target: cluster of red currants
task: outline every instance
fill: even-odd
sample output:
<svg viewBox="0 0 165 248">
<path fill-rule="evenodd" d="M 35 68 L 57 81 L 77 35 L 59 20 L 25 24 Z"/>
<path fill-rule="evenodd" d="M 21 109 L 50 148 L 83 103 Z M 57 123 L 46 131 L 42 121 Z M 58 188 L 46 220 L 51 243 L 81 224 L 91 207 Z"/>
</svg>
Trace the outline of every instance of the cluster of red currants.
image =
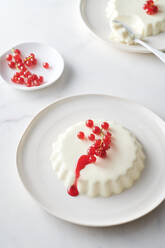
<svg viewBox="0 0 165 248">
<path fill-rule="evenodd" d="M 158 6 L 155 5 L 153 0 L 150 0 L 146 1 L 146 2 L 143 7 L 144 10 L 146 10 L 146 13 L 149 15 L 153 15 L 157 13 L 158 11 Z"/>
<path fill-rule="evenodd" d="M 24 59 L 24 61 L 25 65 L 29 67 L 33 66 L 37 64 L 37 59 L 35 58 L 35 54 L 33 53 L 32 52 L 29 56 Z"/>
<path fill-rule="evenodd" d="M 24 59 L 22 59 L 20 50 L 18 49 L 14 49 L 12 50 L 13 54 L 8 54 L 6 57 L 7 62 L 8 60 L 8 66 L 12 69 L 17 69 L 17 70 L 11 79 L 12 82 L 18 84 L 24 85 L 28 87 L 39 86 L 43 83 L 44 79 L 43 76 L 39 76 L 30 72 L 27 68 L 27 67 L 31 67 L 36 65 L 37 64 L 37 60 L 34 54 L 35 53 L 32 53 Z M 46 70 L 47 69 L 49 68 L 49 64 L 47 62 L 43 64 L 43 66 Z"/>
<path fill-rule="evenodd" d="M 89 147 L 88 152 L 90 162 L 96 162 L 96 156 L 100 157 L 101 158 L 105 158 L 107 154 L 107 150 L 110 149 L 111 141 L 111 137 L 112 135 L 109 130 L 109 125 L 107 122 L 103 122 L 101 125 L 101 129 L 99 126 L 94 126 L 94 124 L 93 120 L 88 120 L 87 119 L 86 124 L 87 127 L 92 129 L 92 133 L 88 136 L 89 141 L 93 141 L 93 145 Z M 83 140 L 84 138 L 85 140 L 85 136 L 84 132 L 80 131 L 77 135 L 78 138 Z M 100 137 L 96 139 L 96 136 L 94 135 L 100 136 Z"/>
</svg>

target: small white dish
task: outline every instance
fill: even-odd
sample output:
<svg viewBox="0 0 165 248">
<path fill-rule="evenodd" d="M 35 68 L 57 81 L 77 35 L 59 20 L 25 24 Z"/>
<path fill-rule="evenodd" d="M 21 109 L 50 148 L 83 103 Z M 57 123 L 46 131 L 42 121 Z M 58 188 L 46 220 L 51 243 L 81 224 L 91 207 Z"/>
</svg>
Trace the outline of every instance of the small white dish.
<svg viewBox="0 0 165 248">
<path fill-rule="evenodd" d="M 165 172 L 165 123 L 156 115 L 146 108 L 133 102 L 123 99 L 106 95 L 78 95 L 59 100 L 43 110 L 35 117 L 26 130 L 19 144 L 17 152 L 17 166 L 20 177 L 25 187 L 36 201 L 47 211 L 53 215 L 67 221 L 77 224 L 89 226 L 108 226 L 122 224 L 136 219 L 148 213 L 158 206 L 165 198 L 165 182 L 164 178 Z M 62 182 L 57 178 L 52 169 L 50 159 L 50 155 L 52 151 L 52 144 L 56 139 L 58 134 L 70 126 L 77 122 L 88 119 L 87 118 L 115 120 L 132 131 L 143 145 L 147 157 L 144 171 L 139 179 L 132 188 L 118 195 L 107 198 L 89 198 L 85 196 L 79 196 L 75 198 L 70 197 L 67 193 Z"/>
<path fill-rule="evenodd" d="M 107 2 L 110 0 L 103 0 L 99 1 L 93 0 L 79 0 L 79 9 L 81 18 L 83 22 L 88 29 L 94 36 L 94 37 L 103 41 L 110 45 L 128 52 L 143 53 L 149 53 L 149 51 L 143 47 L 139 45 L 127 45 L 116 42 L 109 39 L 110 33 L 110 27 L 108 21 L 106 17 L 105 8 L 106 10 Z M 144 40 L 151 46 L 159 50 L 165 50 L 165 32 L 155 36 L 148 37 Z"/>
<path fill-rule="evenodd" d="M 0 57 L 0 76 L 4 82 L 8 84 L 10 86 L 17 89 L 27 91 L 32 91 L 41 89 L 49 86 L 54 83 L 59 79 L 63 72 L 64 68 L 64 61 L 61 55 L 53 48 L 45 44 L 34 42 L 26 42 L 28 43 L 23 43 L 15 46 L 11 48 L 11 49 L 7 51 L 1 56 Z M 12 48 L 16 49 L 20 49 L 21 53 L 22 53 L 23 57 L 27 56 L 31 53 L 34 53 L 38 61 L 37 65 L 33 68 L 29 68 L 29 69 L 32 73 L 36 73 L 38 75 L 42 75 L 44 78 L 44 82 L 42 85 L 33 87 L 26 87 L 26 86 L 13 83 L 11 80 L 16 70 L 9 68 L 8 63 L 6 60 L 6 55 L 10 53 Z M 46 69 L 41 65 L 45 62 L 48 62 L 50 66 L 50 69 Z"/>
</svg>

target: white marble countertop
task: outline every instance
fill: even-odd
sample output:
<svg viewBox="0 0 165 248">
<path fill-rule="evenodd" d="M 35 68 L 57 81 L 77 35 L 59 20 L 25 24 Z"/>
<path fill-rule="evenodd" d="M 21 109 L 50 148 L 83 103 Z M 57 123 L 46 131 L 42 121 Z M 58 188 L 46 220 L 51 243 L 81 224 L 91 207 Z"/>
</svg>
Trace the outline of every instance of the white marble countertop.
<svg viewBox="0 0 165 248">
<path fill-rule="evenodd" d="M 92 37 L 81 23 L 77 6 L 79 0 L 38 0 L 34 1 L 18 0 L 6 0 L 1 2 L 1 13 L 0 17 L 1 29 L 0 53 L 16 44 L 25 41 L 36 41 L 48 43 L 56 48 L 63 56 L 65 60 L 65 70 L 63 75 L 56 85 L 38 92 L 22 92 L 14 90 L 8 87 L 2 82 L 0 82 L 0 160 L 1 167 L 0 180 L 0 193 L 1 197 L 0 210 L 0 247 L 5 248 L 26 248 L 33 247 L 37 248 L 54 247 L 104 248 L 108 247 L 127 248 L 131 248 L 148 247 L 153 248 L 157 247 L 161 248 L 165 248 L 165 202 L 154 211 L 143 218 L 134 222 L 120 226 L 108 228 L 89 228 L 73 225 L 60 220 L 53 217 L 44 212 L 31 198 L 22 186 L 17 174 L 15 160 L 16 148 L 19 140 L 24 130 L 29 122 L 37 112 L 60 97 L 80 93 L 104 93 L 132 99 L 146 106 L 165 119 L 165 65 L 152 55 L 129 54 L 114 49 L 96 40 Z"/>
</svg>

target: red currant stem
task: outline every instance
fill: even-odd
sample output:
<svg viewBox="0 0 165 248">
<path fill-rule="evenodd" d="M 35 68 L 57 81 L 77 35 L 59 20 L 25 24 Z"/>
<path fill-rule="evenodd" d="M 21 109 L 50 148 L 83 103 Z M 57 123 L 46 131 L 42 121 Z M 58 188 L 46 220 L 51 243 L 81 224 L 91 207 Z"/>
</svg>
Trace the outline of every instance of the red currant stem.
<svg viewBox="0 0 165 248">
<path fill-rule="evenodd" d="M 31 59 L 32 58 L 34 58 L 32 56 L 28 56 L 28 57 L 24 59 L 24 62 Z"/>
</svg>

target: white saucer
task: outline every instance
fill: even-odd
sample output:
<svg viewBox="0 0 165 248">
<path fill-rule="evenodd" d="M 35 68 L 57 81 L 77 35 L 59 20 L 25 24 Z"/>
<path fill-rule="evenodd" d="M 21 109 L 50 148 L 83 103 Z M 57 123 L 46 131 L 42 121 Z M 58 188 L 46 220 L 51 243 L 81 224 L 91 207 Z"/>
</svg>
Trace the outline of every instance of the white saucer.
<svg viewBox="0 0 165 248">
<path fill-rule="evenodd" d="M 37 65 L 33 68 L 29 68 L 29 70 L 33 73 L 35 73 L 44 77 L 44 82 L 42 85 L 34 87 L 26 87 L 26 86 L 13 83 L 11 80 L 16 70 L 13 70 L 8 67 L 8 64 L 6 60 L 6 55 L 10 53 L 11 53 L 11 49 L 5 52 L 0 58 L 0 76 L 4 82 L 8 84 L 10 86 L 20 90 L 28 91 L 32 91 L 41 89 L 49 86 L 57 81 L 62 74 L 64 69 L 64 61 L 61 55 L 53 48 L 45 44 L 34 42 L 28 42 L 26 43 L 22 43 L 17 45 L 12 48 L 16 49 L 20 49 L 21 53 L 22 53 L 23 57 L 27 56 L 31 53 L 35 54 L 38 61 Z M 44 69 L 42 65 L 44 62 L 48 62 L 50 66 L 50 69 Z"/>
<path fill-rule="evenodd" d="M 129 46 L 130 45 L 121 44 L 117 42 L 114 42 L 109 39 L 110 31 L 110 27 L 108 21 L 105 14 L 105 10 L 107 5 L 108 0 L 98 0 L 100 1 L 92 0 L 79 0 L 79 8 L 81 17 L 84 23 L 88 29 L 95 37 L 100 39 L 108 44 L 120 49 L 124 50 L 128 52 L 144 53 L 148 53 L 150 52 L 143 47 L 139 45 Z M 146 41 L 152 46 L 160 50 L 165 50 L 165 41 L 164 43 L 165 37 L 165 33 L 161 33 L 161 34 L 154 36 L 146 38 Z"/>
<path fill-rule="evenodd" d="M 156 115 L 144 107 L 133 102 L 123 99 L 106 95 L 78 95 L 59 100 L 41 111 L 33 120 L 26 130 L 20 142 L 17 152 L 17 166 L 20 177 L 25 187 L 37 202 L 47 211 L 53 215 L 67 221 L 77 224 L 89 226 L 108 226 L 120 224 L 134 220 L 148 213 L 160 204 L 165 198 L 165 182 L 164 178 L 165 172 L 165 123 Z M 147 156 L 145 168 L 140 178 L 132 188 L 118 195 L 113 196 L 109 198 L 90 198 L 83 196 L 73 198 L 68 195 L 64 187 L 63 182 L 59 181 L 52 170 L 49 159 L 51 152 L 52 144 L 56 139 L 58 134 L 71 125 L 79 121 L 89 119 L 87 118 L 115 120 L 132 131 L 143 145 Z"/>
</svg>

